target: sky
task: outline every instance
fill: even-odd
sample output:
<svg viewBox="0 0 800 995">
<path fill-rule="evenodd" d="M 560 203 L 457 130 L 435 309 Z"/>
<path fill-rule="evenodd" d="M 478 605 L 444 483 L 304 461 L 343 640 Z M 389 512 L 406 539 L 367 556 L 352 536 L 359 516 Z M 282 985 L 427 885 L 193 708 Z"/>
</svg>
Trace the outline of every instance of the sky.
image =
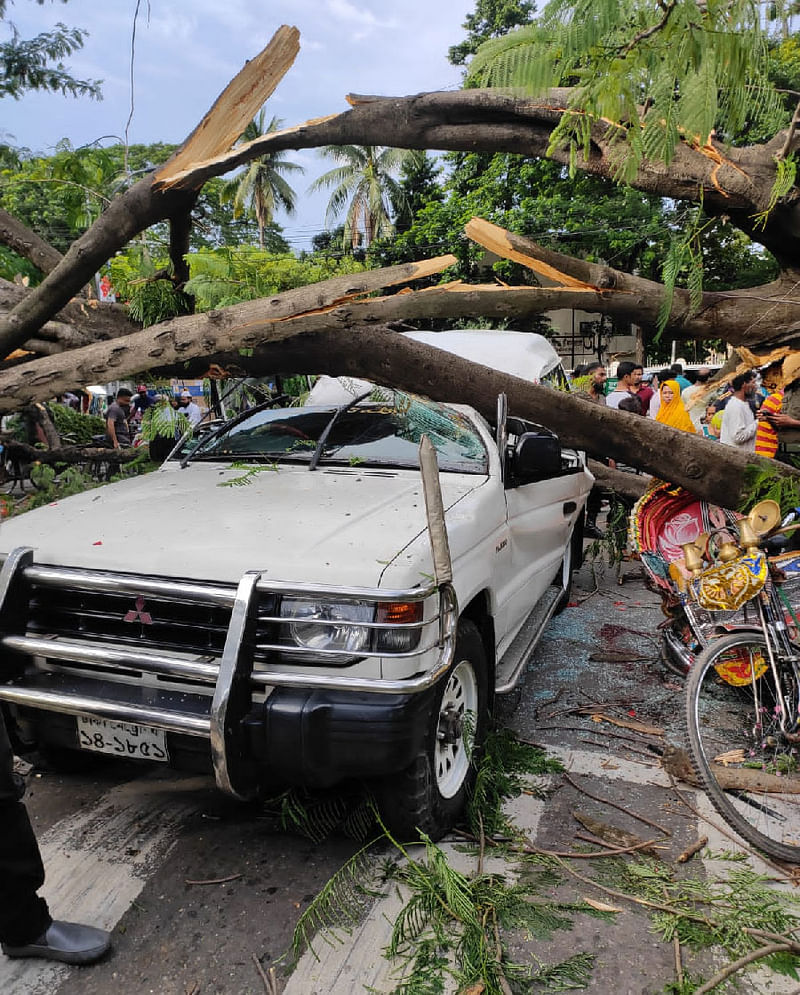
<svg viewBox="0 0 800 995">
<path fill-rule="evenodd" d="M 346 93 L 405 95 L 431 90 L 458 89 L 462 70 L 447 63 L 447 48 L 464 39 L 463 21 L 474 9 L 474 0 L 280 0 L 139 0 L 133 59 L 133 115 L 130 122 L 132 29 L 138 0 L 72 0 L 39 5 L 31 0 L 12 0 L 6 15 L 25 39 L 60 22 L 89 31 L 83 49 L 64 61 L 74 76 L 102 80 L 103 101 L 36 93 L 0 100 L 0 139 L 45 155 L 64 137 L 76 147 L 105 138 L 104 145 L 123 140 L 127 126 L 129 144 L 183 141 L 245 61 L 258 53 L 281 24 L 295 25 L 300 30 L 300 54 L 267 103 L 267 121 L 274 114 L 290 126 L 314 117 L 347 110 Z M 311 149 L 286 154 L 307 170 L 305 174 L 288 177 L 298 196 L 298 211 L 291 219 L 279 212 L 275 217 L 293 248 L 308 248 L 312 235 L 325 228 L 326 193 L 307 195 L 307 185 L 334 164 Z"/>
</svg>

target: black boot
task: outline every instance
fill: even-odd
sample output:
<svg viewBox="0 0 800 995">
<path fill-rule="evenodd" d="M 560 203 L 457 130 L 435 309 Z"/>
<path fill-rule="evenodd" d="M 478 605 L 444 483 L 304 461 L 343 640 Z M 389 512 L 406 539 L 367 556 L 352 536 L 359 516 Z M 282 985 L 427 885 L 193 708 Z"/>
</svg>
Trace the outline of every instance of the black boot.
<svg viewBox="0 0 800 995">
<path fill-rule="evenodd" d="M 586 521 L 584 527 L 584 537 L 591 539 L 603 539 L 606 535 L 597 525 L 595 516 L 590 516 Z"/>
</svg>

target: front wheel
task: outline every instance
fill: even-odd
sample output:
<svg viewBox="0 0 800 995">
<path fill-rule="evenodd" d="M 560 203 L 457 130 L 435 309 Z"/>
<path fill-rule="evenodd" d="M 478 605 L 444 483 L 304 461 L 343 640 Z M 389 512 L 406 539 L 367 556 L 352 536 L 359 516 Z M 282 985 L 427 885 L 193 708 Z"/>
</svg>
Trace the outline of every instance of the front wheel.
<svg viewBox="0 0 800 995">
<path fill-rule="evenodd" d="M 686 723 L 690 757 L 701 782 L 716 810 L 745 840 L 774 858 L 795 863 L 800 862 L 800 745 L 794 742 L 800 705 L 800 675 L 795 661 L 782 661 L 779 665 L 781 688 L 775 689 L 764 636 L 757 632 L 733 634 L 717 638 L 694 661 L 686 685 Z M 789 738 L 782 733 L 780 724 L 781 700 L 793 725 Z"/>
<path fill-rule="evenodd" d="M 488 669 L 480 632 L 472 621 L 461 620 L 458 625 L 454 663 L 437 686 L 424 749 L 405 770 L 383 781 L 377 789 L 381 814 L 388 828 L 404 840 L 416 839 L 420 831 L 436 840 L 450 829 L 462 812 L 475 777 L 476 752 L 485 738 L 489 714 Z"/>
</svg>

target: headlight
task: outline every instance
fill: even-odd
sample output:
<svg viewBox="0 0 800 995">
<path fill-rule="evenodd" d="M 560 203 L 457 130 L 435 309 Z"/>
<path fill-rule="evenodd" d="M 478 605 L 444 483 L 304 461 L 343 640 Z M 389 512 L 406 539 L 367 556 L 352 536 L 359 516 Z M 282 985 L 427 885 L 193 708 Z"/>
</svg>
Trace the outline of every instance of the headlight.
<svg viewBox="0 0 800 995">
<path fill-rule="evenodd" d="M 339 651 L 355 655 L 369 649 L 371 630 L 357 623 L 372 622 L 374 615 L 374 605 L 365 602 L 333 603 L 309 599 L 283 599 L 280 616 L 293 620 L 283 625 L 284 635 L 282 641 L 307 651 Z M 302 655 L 308 660 L 307 653 Z"/>
<path fill-rule="evenodd" d="M 361 654 L 368 652 L 392 654 L 409 652 L 419 645 L 423 608 L 422 602 L 387 603 L 357 602 L 331 602 L 310 598 L 283 598 L 279 612 L 282 619 L 280 641 L 286 648 L 283 652 L 287 659 L 344 664 Z"/>
</svg>

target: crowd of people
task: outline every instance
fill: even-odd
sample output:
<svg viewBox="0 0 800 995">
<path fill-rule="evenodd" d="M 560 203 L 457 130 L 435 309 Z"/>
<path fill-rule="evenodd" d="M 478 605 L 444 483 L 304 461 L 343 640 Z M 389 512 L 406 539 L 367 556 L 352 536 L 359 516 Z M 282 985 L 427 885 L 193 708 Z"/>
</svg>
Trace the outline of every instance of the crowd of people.
<svg viewBox="0 0 800 995">
<path fill-rule="evenodd" d="M 109 405 L 105 415 L 107 442 L 114 449 L 126 448 L 130 446 L 148 413 L 160 412 L 162 423 L 168 426 L 172 424 L 174 431 L 163 436 L 171 449 L 178 435 L 178 414 L 183 414 L 193 428 L 201 422 L 204 416 L 202 409 L 193 399 L 190 391 L 185 389 L 176 395 L 165 396 L 150 392 L 145 384 L 140 384 L 135 394 L 131 389 L 122 387 L 118 390 L 114 401 Z"/>
<path fill-rule="evenodd" d="M 643 366 L 630 361 L 618 363 L 616 387 L 606 393 L 607 372 L 599 361 L 577 367 L 573 373 L 573 384 L 577 391 L 594 403 L 651 418 L 660 423 L 766 457 L 780 457 L 779 445 L 787 430 L 800 430 L 800 420 L 783 410 L 784 392 L 781 361 L 773 363 L 762 370 L 750 369 L 720 383 L 713 382 L 710 367 L 699 367 L 694 383 L 687 379 L 680 363 L 646 377 Z"/>
</svg>

